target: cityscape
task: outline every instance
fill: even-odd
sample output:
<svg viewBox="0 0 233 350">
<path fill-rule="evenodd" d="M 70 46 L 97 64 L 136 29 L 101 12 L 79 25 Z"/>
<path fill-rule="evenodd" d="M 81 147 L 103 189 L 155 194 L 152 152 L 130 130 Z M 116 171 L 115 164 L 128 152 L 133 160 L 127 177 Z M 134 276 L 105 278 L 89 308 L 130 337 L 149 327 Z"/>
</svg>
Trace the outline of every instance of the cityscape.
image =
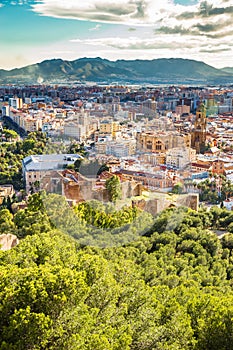
<svg viewBox="0 0 233 350">
<path fill-rule="evenodd" d="M 32 132 L 42 132 L 58 149 L 59 153 L 64 153 L 64 149 L 70 144 L 77 145 L 81 144 L 85 151 L 89 162 L 98 161 L 100 166 L 104 164 L 109 168 L 109 172 L 139 182 L 149 190 L 159 190 L 170 191 L 176 184 L 181 184 L 184 192 L 201 192 L 195 187 L 198 182 L 209 178 L 211 174 L 218 177 L 223 174 L 231 183 L 233 179 L 233 142 L 232 135 L 233 91 L 230 87 L 220 88 L 215 87 L 205 88 L 178 86 L 157 87 L 123 86 L 56 86 L 36 85 L 22 87 L 12 86 L 0 88 L 2 119 L 6 121 L 22 135 Z M 67 163 L 59 159 L 51 170 L 51 162 L 44 169 L 43 160 L 39 161 L 40 167 L 35 160 L 35 170 L 32 166 L 34 154 L 32 157 L 29 170 L 22 164 L 27 193 L 35 182 L 39 181 L 41 189 L 45 188 L 43 182 L 44 172 L 48 175 L 48 171 L 58 170 L 58 177 Z M 232 198 L 228 195 L 224 200 L 231 202 Z M 82 199 L 74 196 L 73 200 L 78 201 Z M 6 137 L 2 131 L 2 141 Z M 212 180 L 216 182 L 214 176 Z"/>
</svg>

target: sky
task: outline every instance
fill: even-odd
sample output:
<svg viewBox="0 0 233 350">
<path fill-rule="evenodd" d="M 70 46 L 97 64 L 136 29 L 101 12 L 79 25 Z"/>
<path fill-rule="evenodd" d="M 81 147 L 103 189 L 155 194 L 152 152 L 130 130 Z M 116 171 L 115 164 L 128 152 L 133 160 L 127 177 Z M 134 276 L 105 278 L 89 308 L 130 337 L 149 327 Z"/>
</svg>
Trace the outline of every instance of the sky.
<svg viewBox="0 0 233 350">
<path fill-rule="evenodd" d="M 9 69 L 43 61 L 47 59 L 58 58 L 73 60 L 83 57 L 99 57 L 111 60 L 126 59 L 186 58 L 202 61 L 217 68 L 228 67 L 233 67 L 233 0 L 93 0 L 0 0 L 0 24 L 1 38 L 0 68 Z"/>
</svg>

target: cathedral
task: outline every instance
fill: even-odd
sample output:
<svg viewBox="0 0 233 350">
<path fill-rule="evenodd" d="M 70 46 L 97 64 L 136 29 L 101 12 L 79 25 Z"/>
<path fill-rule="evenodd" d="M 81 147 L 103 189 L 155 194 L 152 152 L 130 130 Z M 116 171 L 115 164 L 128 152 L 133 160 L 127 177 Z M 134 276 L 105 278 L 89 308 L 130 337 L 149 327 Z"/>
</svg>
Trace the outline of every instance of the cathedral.
<svg viewBox="0 0 233 350">
<path fill-rule="evenodd" d="M 205 148 L 206 136 L 206 126 L 207 122 L 206 117 L 206 111 L 205 107 L 203 103 L 201 103 L 196 112 L 196 116 L 195 120 L 194 127 L 191 134 L 191 147 L 195 149 L 197 153 L 204 153 Z"/>
</svg>

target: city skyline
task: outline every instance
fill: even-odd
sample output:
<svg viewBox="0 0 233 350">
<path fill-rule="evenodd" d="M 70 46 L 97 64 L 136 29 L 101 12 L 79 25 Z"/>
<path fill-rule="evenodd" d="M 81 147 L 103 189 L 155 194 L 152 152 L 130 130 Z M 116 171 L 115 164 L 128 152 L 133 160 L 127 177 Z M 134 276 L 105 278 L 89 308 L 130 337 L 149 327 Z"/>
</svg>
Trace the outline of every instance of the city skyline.
<svg viewBox="0 0 233 350">
<path fill-rule="evenodd" d="M 84 57 L 97 57 L 106 58 L 111 60 L 126 59 L 185 58 L 202 61 L 217 68 L 228 66 L 233 66 L 232 57 L 233 50 L 232 46 L 233 32 L 232 28 L 233 10 L 233 0 L 211 0 L 207 1 L 189 0 L 120 0 L 116 3 L 111 0 L 86 0 L 83 4 L 75 0 L 18 0 L 12 1 L 0 0 L 0 17 L 2 36 L 0 64 L 0 68 L 9 69 L 43 61 L 44 59 L 60 58 L 68 60 L 72 60 Z"/>
</svg>

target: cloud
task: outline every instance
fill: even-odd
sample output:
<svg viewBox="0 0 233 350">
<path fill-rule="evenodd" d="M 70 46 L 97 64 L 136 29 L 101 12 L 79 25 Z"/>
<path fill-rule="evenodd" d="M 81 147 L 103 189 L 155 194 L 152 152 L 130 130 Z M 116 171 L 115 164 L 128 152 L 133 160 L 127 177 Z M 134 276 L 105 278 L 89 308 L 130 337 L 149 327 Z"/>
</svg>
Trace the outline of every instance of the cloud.
<svg viewBox="0 0 233 350">
<path fill-rule="evenodd" d="M 202 49 L 198 52 L 205 53 L 218 53 L 231 51 L 231 48 L 222 48 L 218 49 L 214 48 L 216 49 Z"/>
<path fill-rule="evenodd" d="M 219 61 L 219 65 L 221 65 L 221 61 L 231 61 L 232 49 L 233 44 L 227 40 L 220 39 L 216 39 L 214 44 L 210 44 L 209 38 L 202 38 L 201 41 L 199 36 L 189 36 L 185 42 L 183 37 L 174 37 L 174 34 L 166 35 L 161 35 L 158 39 L 158 37 L 149 36 L 142 38 L 135 36 L 131 36 L 126 38 L 118 37 L 109 37 L 82 39 L 81 38 L 70 40 L 73 45 L 77 44 L 77 47 L 82 47 L 89 48 L 89 52 L 108 52 L 107 50 L 114 50 L 111 52 L 117 52 L 118 58 L 120 53 L 126 57 L 143 58 L 150 59 L 148 58 L 163 57 L 176 57 L 191 58 L 204 61 L 208 58 L 209 64 L 213 64 L 214 61 Z M 213 55 L 207 56 L 207 54 L 215 54 Z M 225 57 L 220 58 L 223 54 Z"/>
<path fill-rule="evenodd" d="M 207 21 L 193 23 L 192 26 L 185 26 L 185 24 L 180 25 L 180 24 L 173 26 L 162 26 L 159 28 L 155 30 L 155 34 L 172 34 L 198 36 L 205 36 L 209 38 L 218 38 L 225 37 L 233 35 L 233 30 L 229 29 L 232 27 L 232 21 L 230 20 L 223 20 L 219 22 L 211 22 Z"/>
<path fill-rule="evenodd" d="M 118 0 L 116 3 L 111 0 L 86 0 L 84 3 L 76 0 L 43 0 L 39 3 L 35 3 L 32 7 L 34 11 L 42 15 L 63 18 L 74 18 L 82 20 L 86 20 L 102 22 L 119 23 L 131 23 L 144 25 L 153 23 L 156 8 L 152 0 Z M 162 0 L 157 1 L 162 4 Z M 164 0 L 167 4 L 169 0 Z"/>
<path fill-rule="evenodd" d="M 42 0 L 32 5 L 32 10 L 41 15 L 62 18 L 68 18 L 91 21 L 123 24 L 131 26 L 150 26 L 155 28 L 161 33 L 163 29 L 167 29 L 167 33 L 175 33 L 179 27 L 183 30 L 177 33 L 184 35 L 192 33 L 192 27 L 196 28 L 193 33 L 195 36 L 195 30 L 201 31 L 199 33 L 217 31 L 221 26 L 230 27 L 233 19 L 233 0 L 199 0 L 197 4 L 186 6 L 177 4 L 172 0 L 118 0 L 116 3 L 111 0 L 87 0 L 83 2 L 75 0 Z"/>
<path fill-rule="evenodd" d="M 179 15 L 175 18 L 179 20 L 197 18 L 208 18 L 216 16 L 225 14 L 229 14 L 232 15 L 233 13 L 233 6 L 231 5 L 227 5 L 230 2 L 224 2 L 223 0 L 222 5 L 226 4 L 225 5 L 227 6 L 218 7 L 217 5 L 215 8 L 215 3 L 219 2 L 217 1 L 210 0 L 208 1 L 201 1 L 198 6 L 199 7 L 193 8 L 193 11 L 185 11 L 179 14 Z"/>
<path fill-rule="evenodd" d="M 86 39 L 79 39 L 81 38 L 70 40 L 70 42 L 101 47 L 105 46 L 106 47 L 110 47 L 119 49 L 124 50 L 152 50 L 171 49 L 173 50 L 181 48 L 182 41 L 176 41 L 171 37 L 166 41 L 162 40 L 158 40 L 157 38 L 148 39 L 144 39 L 137 37 L 119 38 L 121 37 L 110 37 L 106 38 Z M 192 48 L 196 46 L 196 44 L 191 42 L 186 45 L 187 48 Z"/>
<path fill-rule="evenodd" d="M 95 31 L 100 29 L 101 25 L 102 24 L 97 24 L 96 26 L 89 29 L 89 31 Z"/>
<path fill-rule="evenodd" d="M 83 44 L 85 48 L 98 47 L 103 49 L 107 48 L 133 52 L 157 52 L 170 53 L 171 56 L 174 51 L 179 52 L 182 57 L 184 52 L 195 57 L 200 53 L 203 53 L 204 61 L 206 56 L 204 53 L 216 53 L 216 57 L 221 52 L 219 48 L 227 55 L 229 61 L 232 48 L 230 44 L 233 40 L 233 0 L 198 0 L 185 6 L 177 3 L 173 0 L 87 0 L 83 1 L 75 0 L 41 0 L 32 5 L 32 10 L 40 15 L 68 19 L 86 20 L 99 23 L 88 31 L 93 31 L 90 39 L 85 33 L 85 39 L 75 39 L 70 42 Z M 117 34 L 114 33 L 114 27 L 105 27 L 105 31 L 101 30 L 102 38 L 97 37 L 101 23 L 118 24 L 122 24 L 117 29 Z M 138 35 L 128 37 L 133 31 Z M 148 29 L 148 33 L 144 32 Z M 227 45 L 223 47 L 220 45 Z"/>
</svg>

